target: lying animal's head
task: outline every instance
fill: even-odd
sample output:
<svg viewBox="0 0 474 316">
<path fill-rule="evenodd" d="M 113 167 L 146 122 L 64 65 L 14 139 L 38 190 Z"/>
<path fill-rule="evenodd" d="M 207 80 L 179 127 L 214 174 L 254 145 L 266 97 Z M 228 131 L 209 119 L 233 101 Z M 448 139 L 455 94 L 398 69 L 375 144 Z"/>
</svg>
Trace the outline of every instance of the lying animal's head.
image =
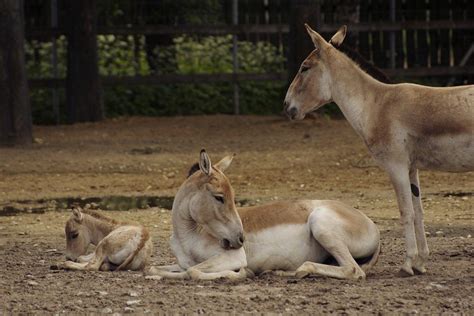
<svg viewBox="0 0 474 316">
<path fill-rule="evenodd" d="M 306 29 L 314 44 L 315 48 L 302 63 L 299 70 L 287 91 L 284 103 L 284 109 L 290 119 L 303 119 L 307 113 L 311 112 L 332 101 L 333 96 L 331 91 L 332 81 L 329 66 L 331 62 L 335 62 L 336 48 L 325 40 L 322 36 L 313 30 L 305 23 Z M 346 33 L 346 27 L 342 26 L 330 41 L 335 45 L 340 45 L 344 40 Z"/>
<path fill-rule="evenodd" d="M 78 257 L 85 254 L 89 245 L 91 241 L 90 233 L 88 229 L 84 224 L 84 215 L 79 208 L 74 208 L 72 211 L 73 213 L 67 221 L 65 226 L 66 244 L 66 258 L 69 260 L 75 261 Z"/>
<path fill-rule="evenodd" d="M 223 172 L 230 166 L 233 156 L 228 156 L 224 158 L 216 164 L 212 165 L 211 161 L 205 150 L 201 150 L 199 163 L 191 168 L 188 178 L 182 187 L 185 191 L 185 195 L 189 198 L 189 210 L 191 218 L 210 235 L 219 240 L 221 247 L 225 249 L 237 249 L 243 246 L 244 239 L 242 222 L 237 212 L 234 200 L 235 197 L 233 189 L 228 179 Z"/>
</svg>

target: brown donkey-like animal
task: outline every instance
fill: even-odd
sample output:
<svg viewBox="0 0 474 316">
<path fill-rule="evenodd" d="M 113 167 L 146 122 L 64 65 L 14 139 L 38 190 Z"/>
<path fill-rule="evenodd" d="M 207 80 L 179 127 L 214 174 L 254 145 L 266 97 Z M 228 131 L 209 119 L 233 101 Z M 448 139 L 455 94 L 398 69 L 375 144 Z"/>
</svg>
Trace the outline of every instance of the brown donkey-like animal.
<svg viewBox="0 0 474 316">
<path fill-rule="evenodd" d="M 406 248 L 406 258 L 401 270 L 404 274 L 424 273 L 429 251 L 425 235 L 423 220 L 423 212 L 418 174 L 418 170 L 438 170 L 452 172 L 465 172 L 474 170 L 474 85 L 466 86 L 438 88 L 406 83 L 398 84 L 385 84 L 375 79 L 360 69 L 356 63 L 335 48 L 343 42 L 346 34 L 345 25 L 334 35 L 329 43 L 307 25 L 306 29 L 316 47 L 303 62 L 287 92 L 285 100 L 285 109 L 290 119 L 301 120 L 308 113 L 332 101 L 336 102 L 346 118 L 357 133 L 364 141 L 375 160 L 389 175 L 395 190 L 404 229 Z"/>
</svg>

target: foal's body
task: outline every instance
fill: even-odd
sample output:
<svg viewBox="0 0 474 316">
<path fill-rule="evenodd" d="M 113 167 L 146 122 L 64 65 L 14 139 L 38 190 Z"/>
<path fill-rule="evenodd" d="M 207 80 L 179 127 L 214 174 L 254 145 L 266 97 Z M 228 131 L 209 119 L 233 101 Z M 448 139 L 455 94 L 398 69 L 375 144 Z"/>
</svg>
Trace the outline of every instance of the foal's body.
<svg viewBox="0 0 474 316">
<path fill-rule="evenodd" d="M 307 25 L 307 30 L 316 48 L 302 64 L 301 68 L 289 88 L 285 100 L 287 112 L 292 119 L 302 119 L 308 113 L 331 101 L 337 103 L 347 120 L 365 143 L 378 164 L 388 173 L 396 193 L 404 230 L 407 254 L 402 270 L 405 274 L 412 275 L 416 272 L 425 273 L 425 265 L 429 252 L 424 229 L 418 170 L 422 169 L 461 172 L 474 170 L 474 86 L 446 87 L 442 88 L 430 87 L 413 84 L 386 84 L 376 80 L 364 72 L 351 60 L 328 43 Z M 342 28 L 331 38 L 331 43 L 340 44 L 344 40 L 346 29 Z"/>
<path fill-rule="evenodd" d="M 118 270 L 142 270 L 146 265 L 153 250 L 151 238 L 146 228 L 142 226 L 121 223 L 100 214 L 94 211 L 74 209 L 73 214 L 68 221 L 65 228 L 67 241 L 67 248 L 66 253 L 69 260 L 64 263 L 64 267 L 68 269 L 79 270 L 101 270 L 105 271 Z M 94 252 L 84 256 L 90 243 L 96 245 Z"/>
<path fill-rule="evenodd" d="M 373 222 L 362 213 L 340 202 L 311 200 L 278 202 L 266 205 L 236 209 L 232 188 L 222 171 L 229 165 L 232 158 L 226 157 L 208 175 L 201 170 L 190 176 L 180 188 L 175 198 L 172 211 L 173 233 L 170 244 L 179 264 L 172 266 L 151 268 L 150 274 L 171 278 L 215 279 L 220 277 L 239 278 L 266 271 L 280 271 L 276 274 L 302 277 L 312 273 L 339 278 L 356 279 L 365 278 L 365 271 L 375 264 L 380 250 L 379 231 Z M 320 264 L 331 256 L 335 258 L 339 266 Z M 370 261 L 361 268 L 354 259 L 371 257 Z M 241 236 L 245 234 L 245 242 Z"/>
</svg>

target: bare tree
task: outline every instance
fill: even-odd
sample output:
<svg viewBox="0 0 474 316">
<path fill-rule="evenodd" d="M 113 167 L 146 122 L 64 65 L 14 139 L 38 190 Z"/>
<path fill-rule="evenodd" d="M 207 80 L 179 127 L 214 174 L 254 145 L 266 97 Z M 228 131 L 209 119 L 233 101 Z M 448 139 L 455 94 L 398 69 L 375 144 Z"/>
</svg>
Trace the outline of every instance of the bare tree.
<svg viewBox="0 0 474 316">
<path fill-rule="evenodd" d="M 68 1 L 68 44 L 67 48 L 68 52 L 67 57 L 67 81 L 66 86 L 68 119 L 70 123 L 90 121 L 98 121 L 104 119 L 101 92 L 101 86 L 98 68 L 97 37 L 97 15 L 96 0 L 82 0 L 80 1 Z"/>
<path fill-rule="evenodd" d="M 32 143 L 32 125 L 30 101 L 25 67 L 24 46 L 24 33 L 22 1 L 16 0 L 0 0 L 0 146 L 24 145 Z"/>
</svg>

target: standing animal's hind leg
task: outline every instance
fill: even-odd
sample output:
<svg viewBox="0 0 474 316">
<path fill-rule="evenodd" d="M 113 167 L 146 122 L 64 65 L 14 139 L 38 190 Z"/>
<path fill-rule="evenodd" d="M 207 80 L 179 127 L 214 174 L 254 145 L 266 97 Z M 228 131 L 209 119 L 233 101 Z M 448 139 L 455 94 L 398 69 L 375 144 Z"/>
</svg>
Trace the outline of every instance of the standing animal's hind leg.
<svg viewBox="0 0 474 316">
<path fill-rule="evenodd" d="M 414 218 L 415 226 L 416 240 L 418 251 L 418 256 L 414 262 L 413 267 L 417 272 L 422 273 L 426 273 L 425 263 L 428 258 L 429 254 L 429 250 L 426 238 L 423 219 L 423 208 L 421 198 L 421 192 L 419 183 L 418 170 L 414 169 L 410 171 L 410 178 L 412 195 L 412 199 L 414 210 Z"/>
</svg>

